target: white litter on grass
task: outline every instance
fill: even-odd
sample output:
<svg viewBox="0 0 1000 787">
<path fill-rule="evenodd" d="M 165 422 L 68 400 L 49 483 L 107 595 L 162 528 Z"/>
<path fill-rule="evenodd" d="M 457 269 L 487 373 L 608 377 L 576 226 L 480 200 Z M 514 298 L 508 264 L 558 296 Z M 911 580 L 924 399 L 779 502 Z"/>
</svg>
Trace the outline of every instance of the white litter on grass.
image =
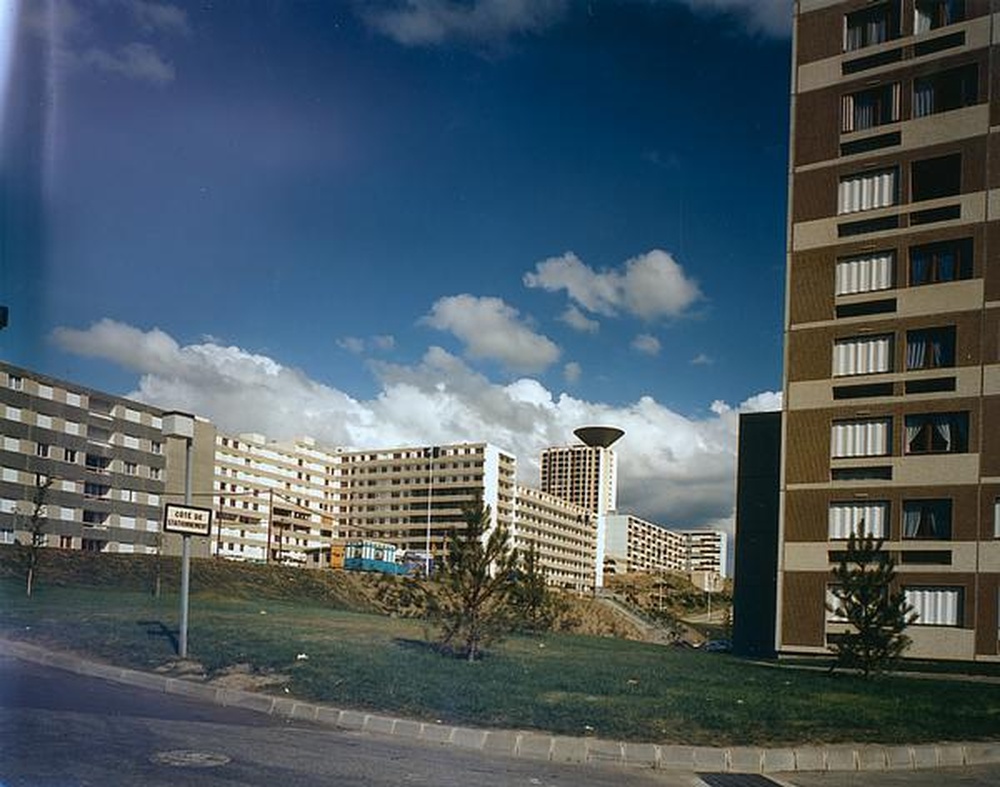
<svg viewBox="0 0 1000 787">
<path fill-rule="evenodd" d="M 309 656 L 305 653 L 301 653 L 297 654 L 296 659 L 298 661 L 308 660 Z"/>
</svg>

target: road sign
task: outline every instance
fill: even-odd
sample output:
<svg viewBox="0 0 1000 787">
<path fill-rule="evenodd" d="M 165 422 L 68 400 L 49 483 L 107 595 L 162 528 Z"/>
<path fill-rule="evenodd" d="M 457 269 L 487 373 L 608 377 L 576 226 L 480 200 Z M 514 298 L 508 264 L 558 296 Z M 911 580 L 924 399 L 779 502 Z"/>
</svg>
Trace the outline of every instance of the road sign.
<svg viewBox="0 0 1000 787">
<path fill-rule="evenodd" d="M 188 506 L 175 504 L 166 504 L 165 509 L 163 531 L 187 535 L 208 536 L 210 532 L 212 516 L 212 510 L 208 508 Z"/>
</svg>

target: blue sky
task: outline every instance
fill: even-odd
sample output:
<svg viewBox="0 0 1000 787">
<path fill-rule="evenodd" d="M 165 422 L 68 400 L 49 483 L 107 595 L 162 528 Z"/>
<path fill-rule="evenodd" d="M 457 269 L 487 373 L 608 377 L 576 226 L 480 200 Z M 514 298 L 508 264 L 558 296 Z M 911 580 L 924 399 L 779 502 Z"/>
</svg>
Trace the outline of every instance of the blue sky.
<svg viewBox="0 0 1000 787">
<path fill-rule="evenodd" d="M 736 412 L 773 407 L 779 400 L 785 227 L 790 2 L 742 0 L 493 0 L 158 2 L 151 0 L 1 0 L 2 76 L 3 235 L 0 300 L 11 308 L 11 326 L 0 334 L 0 356 L 15 364 L 169 407 L 191 408 L 231 431 L 261 431 L 275 438 L 309 433 L 332 445 L 370 446 L 487 439 L 517 454 L 529 482 L 540 447 L 570 442 L 575 425 L 610 421 L 627 429 L 620 447 L 623 507 L 676 527 L 731 523 Z"/>
</svg>

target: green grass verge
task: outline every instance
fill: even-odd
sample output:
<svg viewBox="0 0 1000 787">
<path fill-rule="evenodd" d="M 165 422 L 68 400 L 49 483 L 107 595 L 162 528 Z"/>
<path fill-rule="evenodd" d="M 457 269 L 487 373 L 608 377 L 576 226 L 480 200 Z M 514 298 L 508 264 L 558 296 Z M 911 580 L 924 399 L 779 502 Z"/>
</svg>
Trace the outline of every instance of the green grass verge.
<svg viewBox="0 0 1000 787">
<path fill-rule="evenodd" d="M 871 682 L 856 677 L 749 663 L 726 655 L 679 650 L 612 639 L 562 635 L 511 638 L 491 649 L 486 659 L 474 664 L 444 658 L 427 646 L 425 623 L 337 609 L 318 601 L 232 599 L 198 591 L 192 595 L 189 637 L 190 656 L 203 664 L 210 677 L 237 663 L 251 664 L 254 670 L 285 675 L 291 695 L 337 706 L 361 708 L 450 723 L 546 730 L 561 734 L 700 745 L 775 745 L 828 742 L 914 742 L 997 738 L 1000 733 L 1000 686 L 888 676 Z M 31 600 L 24 597 L 22 584 L 11 577 L 0 582 L 0 635 L 68 649 L 126 666 L 149 669 L 170 663 L 176 656 L 165 630 L 177 625 L 177 596 L 171 593 L 156 600 L 141 590 L 42 585 Z"/>
</svg>

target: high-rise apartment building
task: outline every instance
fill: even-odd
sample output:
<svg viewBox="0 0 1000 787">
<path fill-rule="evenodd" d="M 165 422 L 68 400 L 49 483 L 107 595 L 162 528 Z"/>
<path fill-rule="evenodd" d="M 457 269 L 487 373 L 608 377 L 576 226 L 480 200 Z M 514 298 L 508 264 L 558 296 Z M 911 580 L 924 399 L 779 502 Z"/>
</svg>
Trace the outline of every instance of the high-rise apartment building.
<svg viewBox="0 0 1000 787">
<path fill-rule="evenodd" d="M 617 474 L 615 453 L 610 447 L 582 445 L 551 447 L 543 450 L 541 457 L 541 487 L 543 491 L 579 505 L 599 514 L 604 514 L 617 509 Z"/>
<path fill-rule="evenodd" d="M 995 0 L 797 0 L 794 24 L 782 474 L 776 640 L 779 652 L 822 653 L 843 626 L 825 608 L 835 598 L 830 571 L 852 530 L 874 533 L 897 561 L 899 584 L 919 617 L 909 631 L 912 657 L 997 660 L 1000 585 L 1000 245 L 1000 4 Z"/>
<path fill-rule="evenodd" d="M 42 497 L 43 543 L 50 547 L 88 551 L 145 554 L 180 552 L 179 537 L 161 532 L 163 504 L 182 502 L 185 473 L 184 441 L 163 436 L 162 410 L 5 364 L 0 364 L 0 543 L 29 543 L 29 524 L 40 484 L 46 487 Z M 196 419 L 192 453 L 195 505 L 210 505 L 210 489 L 202 480 L 210 478 L 215 427 L 202 419 Z M 208 554 L 206 539 L 193 539 L 194 554 Z"/>
</svg>

